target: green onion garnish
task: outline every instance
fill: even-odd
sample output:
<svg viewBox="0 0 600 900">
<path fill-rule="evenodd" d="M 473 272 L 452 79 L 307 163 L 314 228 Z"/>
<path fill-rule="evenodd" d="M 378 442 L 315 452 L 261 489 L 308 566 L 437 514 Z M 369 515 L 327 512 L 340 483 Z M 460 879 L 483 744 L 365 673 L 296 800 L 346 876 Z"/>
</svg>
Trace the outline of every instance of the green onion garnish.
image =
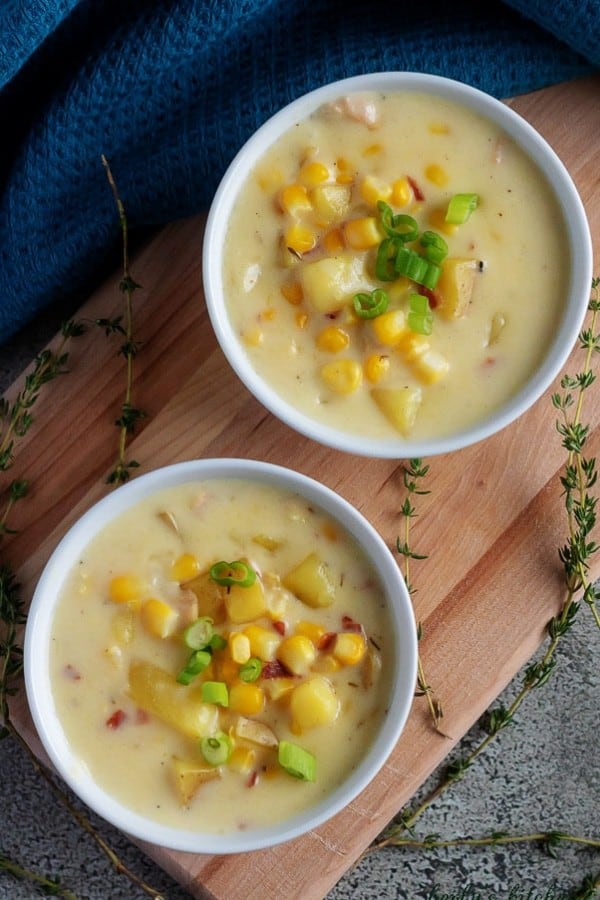
<svg viewBox="0 0 600 900">
<path fill-rule="evenodd" d="M 200 746 L 201 751 L 207 763 L 212 766 L 218 766 L 227 762 L 231 753 L 232 745 L 230 738 L 223 732 L 218 732 L 215 734 L 201 739 Z"/>
<path fill-rule="evenodd" d="M 260 659 L 256 657 L 251 657 L 248 661 L 241 666 L 238 673 L 241 680 L 248 683 L 256 681 L 262 672 L 262 663 Z"/>
<path fill-rule="evenodd" d="M 227 645 L 227 640 L 221 635 L 215 632 L 211 637 L 209 642 L 208 647 L 213 651 L 223 650 Z"/>
<path fill-rule="evenodd" d="M 212 658 L 211 653 L 203 649 L 195 651 L 191 654 L 185 667 L 179 673 L 176 678 L 177 682 L 188 686 L 194 678 L 204 670 L 210 663 Z"/>
<path fill-rule="evenodd" d="M 421 234 L 420 243 L 425 250 L 425 257 L 431 262 L 439 264 L 444 260 L 448 252 L 448 246 L 445 240 L 438 233 L 431 231 L 426 231 Z"/>
<path fill-rule="evenodd" d="M 391 281 L 396 280 L 397 276 L 395 269 L 395 261 L 399 244 L 396 239 L 388 237 L 383 240 L 378 246 L 375 264 L 375 271 L 377 279 L 381 281 Z"/>
<path fill-rule="evenodd" d="M 409 327 L 412 331 L 422 334 L 427 335 L 431 334 L 433 323 L 433 315 L 429 306 L 429 302 L 427 297 L 416 293 L 412 293 L 409 298 L 409 311 L 407 319 Z"/>
<path fill-rule="evenodd" d="M 414 218 L 406 214 L 394 214 L 390 206 L 384 201 L 380 200 L 377 204 L 380 213 L 381 223 L 384 230 L 389 237 L 405 243 L 416 240 L 418 236 L 418 224 Z"/>
<path fill-rule="evenodd" d="M 206 681 L 202 683 L 202 701 L 208 703 L 216 704 L 227 708 L 229 704 L 229 698 L 228 689 L 226 683 L 221 681 Z"/>
<path fill-rule="evenodd" d="M 209 645 L 213 636 L 213 620 L 207 616 L 203 616 L 196 620 L 185 629 L 183 633 L 183 639 L 186 646 L 193 650 L 203 649 Z"/>
<path fill-rule="evenodd" d="M 389 300 L 387 293 L 381 289 L 375 289 L 370 293 L 365 293 L 361 292 L 354 295 L 353 304 L 356 315 L 364 319 L 371 319 L 380 315 L 385 312 L 388 306 Z"/>
<path fill-rule="evenodd" d="M 316 779 L 316 759 L 314 755 L 300 746 L 282 739 L 278 746 L 278 763 L 292 776 L 302 780 L 314 782 Z"/>
<path fill-rule="evenodd" d="M 242 561 L 238 560 L 231 562 L 221 561 L 214 564 L 209 571 L 210 577 L 217 583 L 223 586 L 231 586 L 236 585 L 242 587 L 249 587 L 254 584 L 256 577 L 256 572 L 248 565 Z"/>
<path fill-rule="evenodd" d="M 477 206 L 479 201 L 479 196 L 475 193 L 461 193 L 453 196 L 449 202 L 445 218 L 445 221 L 450 224 L 462 224 L 467 221 L 471 214 Z"/>
</svg>

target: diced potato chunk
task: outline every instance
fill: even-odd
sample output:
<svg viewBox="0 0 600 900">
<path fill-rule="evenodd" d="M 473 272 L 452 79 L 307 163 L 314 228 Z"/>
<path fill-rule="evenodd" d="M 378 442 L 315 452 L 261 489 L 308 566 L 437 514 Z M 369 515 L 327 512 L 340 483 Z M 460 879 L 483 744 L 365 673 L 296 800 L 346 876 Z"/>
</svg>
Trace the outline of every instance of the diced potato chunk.
<svg viewBox="0 0 600 900">
<path fill-rule="evenodd" d="M 297 680 L 292 677 L 282 676 L 264 680 L 264 688 L 266 693 L 270 700 L 275 701 L 280 700 L 288 696 L 297 684 Z"/>
<path fill-rule="evenodd" d="M 259 721 L 255 721 L 248 719 L 243 716 L 239 716 L 236 721 L 233 730 L 234 736 L 254 744 L 265 747 L 276 747 L 278 744 L 278 738 L 269 726 Z"/>
<path fill-rule="evenodd" d="M 314 608 L 331 606 L 335 598 L 335 589 L 330 577 L 329 570 L 326 564 L 317 553 L 312 552 L 287 574 L 282 580 L 285 587 L 307 605 Z"/>
<path fill-rule="evenodd" d="M 188 805 L 202 784 L 220 777 L 220 772 L 218 767 L 205 765 L 197 760 L 187 760 L 173 757 L 171 771 L 177 795 L 182 805 Z"/>
<path fill-rule="evenodd" d="M 322 675 L 315 675 L 298 685 L 293 691 L 290 700 L 290 710 L 292 718 L 292 730 L 297 733 L 316 727 L 331 724 L 337 718 L 340 707 L 340 701 L 330 681 Z"/>
<path fill-rule="evenodd" d="M 179 685 L 172 674 L 153 664 L 145 661 L 133 661 L 129 669 L 129 695 L 140 708 L 154 715 L 178 731 L 192 738 L 198 738 L 214 732 L 218 726 L 218 708 L 212 704 L 204 703 L 197 688 Z"/>
<path fill-rule="evenodd" d="M 174 633 L 179 619 L 178 612 L 165 602 L 158 598 L 150 598 L 142 604 L 140 615 L 143 626 L 149 633 L 157 637 L 164 639 L 170 636 Z"/>
<path fill-rule="evenodd" d="M 371 396 L 381 411 L 391 423 L 401 434 L 408 436 L 412 431 L 422 400 L 422 392 L 420 387 L 407 385 L 395 388 L 372 388 Z"/>
<path fill-rule="evenodd" d="M 422 354 L 418 356 L 414 362 L 414 369 L 423 382 L 429 384 L 433 384 L 444 378 L 448 373 L 450 369 L 450 363 L 442 354 L 437 351 L 432 349 L 428 349 Z"/>
<path fill-rule="evenodd" d="M 276 651 L 281 641 L 281 635 L 277 632 L 256 624 L 252 624 L 247 626 L 244 630 L 249 642 L 251 655 L 259 657 L 262 661 L 272 661 L 275 657 Z"/>
<path fill-rule="evenodd" d="M 341 220 L 347 213 L 350 205 L 351 193 L 351 189 L 349 185 L 339 184 L 321 184 L 313 188 L 310 195 L 315 212 L 322 223 L 327 224 Z"/>
<path fill-rule="evenodd" d="M 242 587 L 238 585 L 232 585 L 225 595 L 225 605 L 228 617 L 232 622 L 237 623 L 247 622 L 260 617 L 266 612 L 267 608 L 264 590 L 261 580 L 257 579 L 250 587 Z"/>
<path fill-rule="evenodd" d="M 302 634 L 296 634 L 283 640 L 278 649 L 277 653 L 277 657 L 292 674 L 299 675 L 305 674 L 310 668 L 316 657 L 316 648 L 310 638 Z"/>
<path fill-rule="evenodd" d="M 354 254 L 340 254 L 336 256 L 326 257 L 304 264 L 300 273 L 304 297 L 315 309 L 325 314 L 338 310 L 348 302 L 350 297 L 359 290 L 370 290 L 370 285 L 364 269 L 364 261 L 361 257 Z"/>
<path fill-rule="evenodd" d="M 220 624 L 225 621 L 226 615 L 224 603 L 225 589 L 214 581 L 207 570 L 184 584 L 184 588 L 193 592 L 198 599 L 198 607 L 197 616 L 207 616 L 213 619 L 215 624 Z"/>
<path fill-rule="evenodd" d="M 440 299 L 436 311 L 448 318 L 457 318 L 466 314 L 472 296 L 476 274 L 478 270 L 477 260 L 465 258 L 447 258 L 442 265 L 442 271 L 436 287 L 436 293 Z"/>
</svg>

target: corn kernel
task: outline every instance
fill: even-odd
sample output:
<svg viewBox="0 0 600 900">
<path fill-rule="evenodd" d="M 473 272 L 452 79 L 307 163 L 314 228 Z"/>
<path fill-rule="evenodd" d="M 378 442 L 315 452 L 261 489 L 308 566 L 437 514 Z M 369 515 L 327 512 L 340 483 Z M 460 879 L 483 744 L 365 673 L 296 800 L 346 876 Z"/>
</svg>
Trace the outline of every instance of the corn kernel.
<svg viewBox="0 0 600 900">
<path fill-rule="evenodd" d="M 326 352 L 337 353 L 347 348 L 350 342 L 350 338 L 346 331 L 336 326 L 327 326 L 317 337 L 316 342 L 319 349 Z"/>
<path fill-rule="evenodd" d="M 297 326 L 301 329 L 305 328 L 308 322 L 308 314 L 304 312 L 298 312 L 295 317 L 295 321 Z"/>
<path fill-rule="evenodd" d="M 300 254 L 308 252 L 316 246 L 316 237 L 314 232 L 308 227 L 302 224 L 296 223 L 289 228 L 285 235 L 285 242 L 287 247 L 291 250 Z"/>
<path fill-rule="evenodd" d="M 395 180 L 392 184 L 391 200 L 394 205 L 400 207 L 408 205 L 412 198 L 412 190 L 408 181 L 405 177 L 403 177 Z"/>
<path fill-rule="evenodd" d="M 303 165 L 299 173 L 299 178 L 303 185 L 311 187 L 326 181 L 329 179 L 329 170 L 323 163 L 316 161 L 312 161 Z"/>
<path fill-rule="evenodd" d="M 298 184 L 291 184 L 286 186 L 280 191 L 279 198 L 279 203 L 283 211 L 295 217 L 303 213 L 311 212 L 312 205 L 305 186 Z"/>
<path fill-rule="evenodd" d="M 377 143 L 368 146 L 364 149 L 362 155 L 366 157 L 376 155 L 382 152 L 383 148 L 381 144 Z"/>
<path fill-rule="evenodd" d="M 446 209 L 438 207 L 432 210 L 429 216 L 429 224 L 437 231 L 442 232 L 447 235 L 450 236 L 454 234 L 458 226 L 454 224 L 448 223 L 445 221 Z"/>
<path fill-rule="evenodd" d="M 275 659 L 276 650 L 281 642 L 281 636 L 275 631 L 253 623 L 244 628 L 244 633 L 248 638 L 250 650 L 250 655 L 258 657 L 263 660 L 268 661 Z"/>
<path fill-rule="evenodd" d="M 306 620 L 302 620 L 297 623 L 295 630 L 297 634 L 303 635 L 307 637 L 316 645 L 326 632 L 325 627 L 317 623 Z"/>
<path fill-rule="evenodd" d="M 437 186 L 444 187 L 447 183 L 449 179 L 447 172 L 441 165 L 435 163 L 428 165 L 425 169 L 425 177 L 431 182 Z"/>
<path fill-rule="evenodd" d="M 322 240 L 323 247 L 329 255 L 333 255 L 342 251 L 345 245 L 343 235 L 341 229 L 335 228 L 325 234 Z"/>
<path fill-rule="evenodd" d="M 336 165 L 338 173 L 336 177 L 336 182 L 340 184 L 351 184 L 354 180 L 353 166 L 348 160 L 340 156 L 336 161 Z"/>
<path fill-rule="evenodd" d="M 116 603 L 127 603 L 132 601 L 139 600 L 142 589 L 142 585 L 140 581 L 137 577 L 128 575 L 119 575 L 112 578 L 109 587 L 109 595 L 111 600 Z"/>
<path fill-rule="evenodd" d="M 243 342 L 248 346 L 260 346 L 264 341 L 264 332 L 257 326 L 253 326 L 244 330 L 242 337 Z"/>
<path fill-rule="evenodd" d="M 438 121 L 434 121 L 429 124 L 428 129 L 432 134 L 448 134 L 450 131 L 449 125 L 447 123 Z"/>
<path fill-rule="evenodd" d="M 162 639 L 169 637 L 174 633 L 178 619 L 178 612 L 168 604 L 157 598 L 150 598 L 143 603 L 140 613 L 141 621 L 143 625 L 149 633 Z"/>
<path fill-rule="evenodd" d="M 366 651 L 366 642 L 363 634 L 352 632 L 342 632 L 337 635 L 334 642 L 332 650 L 333 655 L 338 661 L 344 665 L 355 665 L 363 659 Z"/>
<path fill-rule="evenodd" d="M 398 348 L 409 362 L 413 362 L 424 353 L 430 349 L 430 343 L 426 335 L 415 332 L 407 331 L 402 337 L 398 345 Z"/>
<path fill-rule="evenodd" d="M 397 344 L 406 333 L 408 328 L 404 311 L 400 309 L 389 310 L 373 319 L 372 324 L 373 330 L 378 341 L 387 346 L 393 346 Z"/>
<path fill-rule="evenodd" d="M 450 367 L 448 360 L 442 354 L 435 350 L 428 349 L 417 358 L 414 367 L 417 374 L 424 383 L 431 384 L 436 383 L 442 379 L 448 374 Z"/>
<path fill-rule="evenodd" d="M 200 572 L 200 567 L 199 562 L 196 556 L 190 553 L 184 553 L 175 560 L 171 567 L 171 577 L 180 583 L 188 581 L 195 577 Z"/>
<path fill-rule="evenodd" d="M 261 687 L 253 683 L 240 682 L 232 685 L 229 691 L 229 709 L 240 714 L 245 716 L 258 714 L 263 710 L 265 702 L 265 697 L 264 692 Z"/>
<path fill-rule="evenodd" d="M 390 358 L 386 354 L 375 354 L 369 355 L 364 364 L 365 377 L 372 383 L 377 383 L 388 373 L 390 366 Z"/>
<path fill-rule="evenodd" d="M 302 288 L 299 282 L 293 281 L 285 282 L 280 286 L 280 291 L 284 298 L 292 305 L 298 305 L 302 302 L 303 296 Z"/>
<path fill-rule="evenodd" d="M 367 175 L 361 183 L 359 188 L 361 197 L 366 203 L 375 206 L 379 200 L 386 201 L 390 199 L 392 192 L 392 186 L 378 177 L 371 175 Z"/>
<path fill-rule="evenodd" d="M 316 656 L 316 649 L 313 643 L 306 635 L 300 634 L 296 634 L 284 639 L 279 646 L 277 653 L 277 657 L 286 667 L 290 672 L 296 675 L 301 675 L 306 673 L 314 661 Z"/>
<path fill-rule="evenodd" d="M 360 364 L 354 360 L 348 359 L 345 359 L 328 363 L 321 368 L 321 377 L 328 387 L 335 392 L 341 394 L 351 394 L 359 388 L 362 382 L 362 370 Z"/>
<path fill-rule="evenodd" d="M 228 645 L 232 660 L 237 664 L 242 665 L 250 659 L 251 654 L 250 641 L 247 635 L 242 632 L 234 632 L 229 636 Z"/>
<path fill-rule="evenodd" d="M 234 748 L 228 761 L 228 766 L 234 770 L 242 774 L 248 774 L 252 769 L 256 760 L 256 751 L 251 748 L 239 746 Z"/>
<path fill-rule="evenodd" d="M 223 681 L 227 684 L 230 685 L 237 680 L 239 673 L 239 666 L 231 657 L 227 652 L 219 654 L 214 660 L 216 664 L 216 669 L 218 676 L 217 680 Z"/>
<path fill-rule="evenodd" d="M 378 245 L 384 237 L 378 219 L 370 216 L 350 220 L 345 223 L 343 227 L 343 232 L 346 243 L 354 249 L 368 249 Z"/>
<path fill-rule="evenodd" d="M 338 531 L 336 527 L 332 521 L 328 520 L 323 523 L 321 530 L 322 533 L 325 538 L 333 542 L 338 540 Z"/>
<path fill-rule="evenodd" d="M 277 314 L 277 310 L 273 307 L 269 307 L 259 313 L 259 321 L 271 321 L 275 318 Z"/>
</svg>

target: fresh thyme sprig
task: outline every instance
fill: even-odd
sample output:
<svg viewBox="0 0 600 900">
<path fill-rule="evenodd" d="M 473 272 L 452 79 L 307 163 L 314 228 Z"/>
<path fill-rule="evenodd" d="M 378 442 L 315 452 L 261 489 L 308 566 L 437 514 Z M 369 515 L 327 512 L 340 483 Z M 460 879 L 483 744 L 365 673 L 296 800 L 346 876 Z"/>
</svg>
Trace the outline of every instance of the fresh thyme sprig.
<svg viewBox="0 0 600 900">
<path fill-rule="evenodd" d="M 596 522 L 596 499 L 590 492 L 597 482 L 596 460 L 583 455 L 590 428 L 582 423 L 584 394 L 596 380 L 592 367 L 594 354 L 600 351 L 600 335 L 597 331 L 600 308 L 600 278 L 593 278 L 588 309 L 591 316 L 590 325 L 579 333 L 578 345 L 585 353 L 582 371 L 575 376 L 565 375 L 561 381 L 562 393 L 552 394 L 552 404 L 561 413 L 556 427 L 568 454 L 561 481 L 564 490 L 568 537 L 566 542 L 558 551 L 563 566 L 565 591 L 560 612 L 549 621 L 546 628 L 550 642 L 540 659 L 526 666 L 521 687 L 508 707 L 501 705 L 488 711 L 483 722 L 487 734 L 470 752 L 450 763 L 443 772 L 437 785 L 414 808 L 404 810 L 363 855 L 386 846 L 454 846 L 466 844 L 487 845 L 516 842 L 496 833 L 477 839 L 460 838 L 441 842 L 437 835 L 419 840 L 414 836 L 414 826 L 419 817 L 457 781 L 463 778 L 475 761 L 503 729 L 513 724 L 516 712 L 532 691 L 547 683 L 556 666 L 556 652 L 560 642 L 569 631 L 579 608 L 576 596 L 580 593 L 590 608 L 595 622 L 599 623 L 597 604 L 598 592 L 589 579 L 590 560 L 600 547 L 590 536 Z M 555 831 L 520 836 L 519 842 L 543 840 L 548 851 L 562 840 L 572 840 L 594 846 L 600 845 L 596 839 L 581 838 Z M 577 900 L 586 900 L 594 896 L 600 885 L 600 877 L 588 876 L 575 896 Z M 397 547 L 407 560 L 411 558 L 407 529 L 404 542 Z M 414 515 L 412 505 L 406 501 L 402 511 L 408 519 Z M 419 469 L 421 461 L 415 461 L 405 476 L 405 484 L 413 469 Z"/>
<path fill-rule="evenodd" d="M 411 560 L 423 560 L 428 559 L 426 555 L 416 553 L 412 548 L 410 541 L 410 531 L 411 521 L 417 514 L 412 497 L 428 495 L 430 491 L 421 487 L 422 481 L 427 475 L 429 471 L 429 465 L 425 465 L 421 459 L 413 458 L 402 468 L 404 486 L 407 494 L 401 508 L 401 512 L 404 522 L 403 540 L 398 536 L 396 542 L 396 550 L 404 558 L 404 577 L 407 588 L 412 598 L 416 592 L 411 580 Z M 420 652 L 417 664 L 417 682 L 418 690 L 417 695 L 425 696 L 435 729 L 441 733 L 440 722 L 443 717 L 443 711 L 441 701 L 437 698 L 433 689 L 427 680 Z M 417 635 L 420 643 L 423 635 L 423 626 L 419 621 L 417 629 Z"/>
<path fill-rule="evenodd" d="M 140 343 L 134 340 L 133 331 L 133 293 L 141 287 L 131 276 L 129 258 L 128 222 L 125 210 L 107 159 L 103 154 L 101 158 L 116 203 L 121 230 L 122 242 L 123 275 L 119 287 L 125 298 L 125 327 L 122 316 L 113 319 L 101 318 L 96 320 L 95 324 L 103 329 L 107 335 L 117 333 L 125 338 L 119 350 L 126 360 L 126 384 L 125 397 L 121 407 L 121 413 L 115 423 L 119 430 L 119 440 L 117 461 L 114 468 L 107 478 L 107 483 L 117 485 L 124 483 L 130 478 L 130 470 L 140 465 L 135 459 L 126 460 L 127 439 L 132 435 L 139 420 L 146 417 L 146 413 L 132 404 L 133 389 L 133 368 L 134 360 L 140 348 Z"/>
<path fill-rule="evenodd" d="M 61 897 L 65 900 L 77 900 L 76 895 L 66 888 L 63 888 L 58 877 L 43 876 L 28 869 L 15 862 L 6 855 L 0 850 L 0 872 L 5 872 L 11 875 L 18 880 L 32 883 L 39 887 L 44 895 Z"/>
</svg>

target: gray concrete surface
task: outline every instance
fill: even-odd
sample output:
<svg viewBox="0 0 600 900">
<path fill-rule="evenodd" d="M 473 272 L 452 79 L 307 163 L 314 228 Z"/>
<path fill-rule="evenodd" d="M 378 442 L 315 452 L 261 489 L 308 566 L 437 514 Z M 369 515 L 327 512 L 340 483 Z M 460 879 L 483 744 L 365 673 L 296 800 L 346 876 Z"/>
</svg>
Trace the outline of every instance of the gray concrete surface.
<svg viewBox="0 0 600 900">
<path fill-rule="evenodd" d="M 600 636 L 586 607 L 561 645 L 557 669 L 547 685 L 535 691 L 521 710 L 515 725 L 505 729 L 465 777 L 420 818 L 415 829 L 420 836 L 437 833 L 442 837 L 481 836 L 497 831 L 519 834 L 551 829 L 600 839 L 600 757 L 598 746 L 600 667 Z M 383 897 L 404 900 L 563 900 L 574 895 L 586 875 L 600 876 L 600 851 L 577 844 L 561 844 L 554 859 L 536 845 L 432 850 L 385 849 L 369 856 L 343 877 L 328 895 L 328 900 L 376 900 Z M 34 870 L 57 877 L 81 900 L 137 900 L 147 896 L 116 871 L 92 841 L 53 798 L 21 749 L 9 739 L 0 743 L 0 851 Z M 91 815 L 101 834 L 129 867 L 170 900 L 183 900 L 190 896 L 125 837 Z M 0 349 L 0 392 L 5 388 L 57 328 L 60 311 L 40 317 L 25 333 Z M 0 871 L 0 900 L 30 900 L 43 894 L 36 888 Z M 477 724 L 449 756 L 463 755 L 484 733 Z M 507 705 L 521 681 L 519 675 L 499 699 Z M 436 781 L 435 773 L 420 793 L 425 793 Z M 262 900 L 289 900 L 284 895 Z"/>
</svg>

